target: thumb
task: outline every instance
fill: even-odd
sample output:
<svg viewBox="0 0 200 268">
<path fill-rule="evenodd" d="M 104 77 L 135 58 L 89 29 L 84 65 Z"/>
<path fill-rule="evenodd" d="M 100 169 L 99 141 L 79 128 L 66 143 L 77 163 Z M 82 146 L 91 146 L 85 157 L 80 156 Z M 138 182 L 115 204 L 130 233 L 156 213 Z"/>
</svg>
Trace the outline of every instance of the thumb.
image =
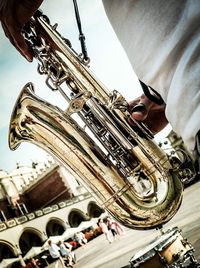
<svg viewBox="0 0 200 268">
<path fill-rule="evenodd" d="M 145 120 L 148 114 L 148 113 L 147 109 L 143 103 L 140 103 L 138 104 L 131 109 L 131 114 L 133 118 L 134 119 L 138 121 L 142 121 Z"/>
<path fill-rule="evenodd" d="M 131 104 L 130 102 L 130 112 L 133 118 L 138 121 L 143 121 L 147 118 L 149 111 L 152 107 L 153 106 L 153 102 L 148 99 L 145 95 L 142 95 L 137 103 L 132 102 Z"/>
</svg>

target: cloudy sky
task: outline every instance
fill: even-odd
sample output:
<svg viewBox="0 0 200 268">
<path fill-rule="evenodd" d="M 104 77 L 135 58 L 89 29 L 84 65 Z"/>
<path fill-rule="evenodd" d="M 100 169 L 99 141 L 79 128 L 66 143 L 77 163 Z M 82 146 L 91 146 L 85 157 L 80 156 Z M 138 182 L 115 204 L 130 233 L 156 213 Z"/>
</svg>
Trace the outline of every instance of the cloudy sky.
<svg viewBox="0 0 200 268">
<path fill-rule="evenodd" d="M 10 151 L 7 140 L 8 138 L 9 122 L 13 107 L 17 97 L 23 86 L 28 82 L 33 82 L 36 89 L 36 94 L 50 102 L 56 103 L 58 97 L 57 93 L 50 91 L 45 84 L 45 77 L 39 75 L 36 69 L 37 65 L 36 61 L 29 63 L 13 48 L 4 35 L 2 29 L 0 29 L 0 75 L 1 87 L 0 92 L 1 96 L 0 101 L 0 151 L 1 155 L 0 162 L 0 168 L 9 172 L 15 168 L 17 161 L 21 165 L 31 165 L 32 161 L 43 161 L 47 154 L 36 146 L 29 143 L 22 143 L 16 151 Z M 128 100 L 135 98 L 141 94 L 141 90 L 136 77 L 123 50 L 116 37 L 108 21 L 104 11 L 103 6 L 100 0 L 90 1 L 92 0 L 77 0 L 82 23 L 82 28 L 86 38 L 86 44 L 91 62 L 90 67 L 93 72 L 110 90 L 116 89 L 122 93 Z M 52 24 L 58 23 L 58 30 L 62 35 L 70 40 L 74 49 L 78 52 L 81 52 L 80 45 L 78 38 L 78 32 L 74 12 L 72 0 L 65 0 L 51 1 L 45 0 L 41 7 L 43 11 L 50 19 Z"/>
</svg>

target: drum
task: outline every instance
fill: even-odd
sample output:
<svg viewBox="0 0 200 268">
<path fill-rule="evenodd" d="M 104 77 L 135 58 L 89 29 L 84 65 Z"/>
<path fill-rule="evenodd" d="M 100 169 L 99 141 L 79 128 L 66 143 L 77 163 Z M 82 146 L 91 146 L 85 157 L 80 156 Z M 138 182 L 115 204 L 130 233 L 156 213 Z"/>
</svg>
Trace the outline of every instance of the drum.
<svg viewBox="0 0 200 268">
<path fill-rule="evenodd" d="M 169 230 L 153 241 L 143 249 L 135 254 L 130 261 L 131 267 L 146 268 L 157 268 L 170 267 L 174 267 L 173 263 L 174 264 L 182 263 L 188 258 L 190 258 L 191 254 L 194 250 L 192 246 L 187 242 L 187 240 L 182 237 L 181 232 L 177 227 L 170 230 Z"/>
</svg>

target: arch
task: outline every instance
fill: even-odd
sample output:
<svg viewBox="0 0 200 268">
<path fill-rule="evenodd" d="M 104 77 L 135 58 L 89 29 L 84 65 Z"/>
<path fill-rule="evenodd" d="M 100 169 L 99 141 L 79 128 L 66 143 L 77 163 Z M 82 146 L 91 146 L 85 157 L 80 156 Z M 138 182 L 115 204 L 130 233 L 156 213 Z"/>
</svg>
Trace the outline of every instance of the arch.
<svg viewBox="0 0 200 268">
<path fill-rule="evenodd" d="M 92 201 L 90 202 L 89 203 L 87 209 L 89 217 L 92 218 L 96 218 L 100 216 L 101 214 L 105 212 L 105 210 L 101 208 L 101 207 L 96 204 L 96 202 Z"/>
<path fill-rule="evenodd" d="M 9 243 L 5 241 L 0 240 L 0 262 L 5 258 L 12 258 L 16 257 L 15 250 L 14 251 L 14 246 Z"/>
<path fill-rule="evenodd" d="M 88 218 L 85 213 L 84 214 L 81 210 L 77 209 L 72 209 L 68 216 L 68 220 L 70 227 L 78 227 L 79 224 L 83 221 L 87 221 L 88 219 Z"/>
<path fill-rule="evenodd" d="M 42 237 L 42 233 L 38 230 L 34 228 L 25 228 L 22 233 L 19 239 L 19 246 L 23 256 L 34 246 L 42 246 L 43 242 Z"/>
<path fill-rule="evenodd" d="M 53 217 L 51 217 L 46 226 L 46 233 L 48 237 L 51 236 L 53 236 L 62 235 L 62 234 L 65 230 L 66 229 L 65 222 L 59 218 Z"/>
</svg>

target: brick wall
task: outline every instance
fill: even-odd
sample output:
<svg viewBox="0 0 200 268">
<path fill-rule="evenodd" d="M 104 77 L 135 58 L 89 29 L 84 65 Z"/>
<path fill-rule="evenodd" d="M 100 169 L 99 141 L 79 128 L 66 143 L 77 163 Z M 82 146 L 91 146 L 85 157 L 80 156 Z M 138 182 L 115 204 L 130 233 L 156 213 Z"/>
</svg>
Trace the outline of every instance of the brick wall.
<svg viewBox="0 0 200 268">
<path fill-rule="evenodd" d="M 29 212 L 40 208 L 49 205 L 59 202 L 63 200 L 70 199 L 71 195 L 69 191 L 64 184 L 62 179 L 56 167 L 53 171 L 44 177 L 28 190 L 22 198 L 21 196 L 21 201 L 26 204 L 26 206 Z"/>
</svg>

